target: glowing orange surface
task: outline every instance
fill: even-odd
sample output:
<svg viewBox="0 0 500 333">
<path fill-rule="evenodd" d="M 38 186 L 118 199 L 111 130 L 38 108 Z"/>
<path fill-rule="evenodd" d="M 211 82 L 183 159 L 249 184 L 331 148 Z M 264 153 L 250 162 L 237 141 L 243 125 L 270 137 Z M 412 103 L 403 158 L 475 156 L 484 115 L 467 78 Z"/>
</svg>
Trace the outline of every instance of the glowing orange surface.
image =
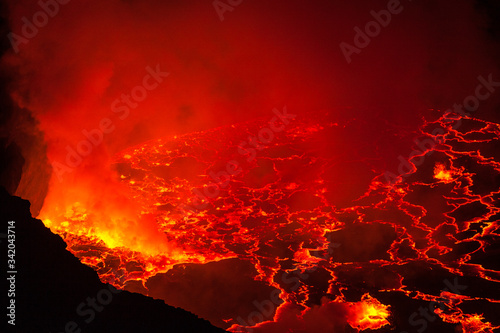
<svg viewBox="0 0 500 333">
<path fill-rule="evenodd" d="M 243 157 L 237 151 L 238 140 L 228 140 L 257 132 L 263 123 L 253 122 L 216 130 L 189 134 L 172 140 L 160 139 L 127 149 L 118 155 L 114 164 L 115 173 L 104 186 L 99 185 L 102 179 L 72 179 L 72 190 L 54 183 L 41 215 L 46 225 L 64 238 L 70 251 L 98 272 L 102 280 L 121 288 L 131 281 L 140 281 L 145 288 L 148 279 L 179 264 L 206 263 L 231 258 L 250 261 L 255 267 L 254 280 L 280 290 L 281 299 L 302 309 L 312 309 L 314 292 L 308 281 L 316 271 L 329 275 L 328 286 L 322 296 L 346 310 L 345 321 L 356 330 L 378 329 L 391 324 L 391 306 L 381 302 L 371 292 L 354 302 L 347 300 L 343 291 L 350 289 L 348 277 L 359 271 L 364 280 L 356 282 L 357 288 L 372 283 L 371 291 L 380 292 L 400 292 L 416 300 L 436 301 L 445 296 L 449 311 L 435 310 L 443 321 L 462 324 L 464 332 L 489 332 L 492 325 L 478 314 L 464 313 L 458 306 L 469 299 L 453 293 L 438 295 L 409 288 L 404 266 L 420 264 L 461 276 L 467 274 L 487 281 L 500 282 L 500 273 L 469 261 L 471 256 L 485 246 L 487 235 L 498 235 L 498 222 L 488 218 L 500 212 L 493 199 L 500 191 L 473 195 L 474 174 L 459 165 L 468 157 L 489 168 L 492 173 L 500 173 L 499 163 L 478 154 L 466 137 L 471 134 L 452 129 L 453 118 L 445 115 L 425 126 L 440 126 L 447 131 L 446 138 L 433 152 L 446 162 L 435 162 L 427 156 L 426 164 L 433 163 L 427 182 L 412 178 L 412 173 L 396 183 L 388 184 L 383 177 L 383 171 L 374 175 L 354 204 L 338 205 L 332 200 L 340 195 L 329 180 L 333 160 L 307 148 L 313 147 L 324 131 L 335 131 L 338 124 L 318 119 L 299 120 L 266 148 L 258 151 L 258 159 L 241 165 L 243 171 L 215 196 L 207 199 L 208 206 L 192 209 L 199 201 L 192 189 L 204 190 L 211 183 L 210 172 L 220 170 L 226 161 Z M 370 250 L 352 254 L 354 248 L 350 243 L 356 242 L 361 250 L 369 245 L 370 233 L 348 243 L 335 243 L 338 233 L 358 225 L 384 229 L 386 234 L 394 234 L 390 247 L 371 258 Z M 428 217 L 433 202 L 421 203 L 433 190 L 449 186 L 446 196 L 440 196 L 445 210 L 434 217 Z M 462 221 L 452 212 L 475 203 L 482 205 L 485 211 L 482 215 Z M 482 127 L 475 131 L 484 134 L 486 144 L 500 134 L 500 127 L 496 124 L 481 121 Z M 447 258 L 457 244 L 474 241 L 481 245 L 478 249 L 460 256 Z M 283 273 L 296 274 L 301 278 L 300 287 L 294 290 L 284 286 L 280 278 Z M 386 269 L 389 281 L 384 283 L 366 281 L 372 269 Z M 453 235 L 466 231 L 473 223 L 482 223 L 481 231 L 460 240 Z M 277 257 L 262 250 L 276 248 L 277 241 L 283 242 L 283 249 Z M 105 191 L 105 202 L 94 202 L 93 191 Z M 234 332 L 243 327 L 234 320 L 224 318 Z M 124 268 L 131 262 L 135 263 L 133 271 Z M 361 260 L 348 259 L 353 255 L 368 258 Z M 415 196 L 419 190 L 426 194 Z M 461 144 L 460 151 L 453 146 Z M 277 313 L 286 311 L 282 306 Z"/>
</svg>

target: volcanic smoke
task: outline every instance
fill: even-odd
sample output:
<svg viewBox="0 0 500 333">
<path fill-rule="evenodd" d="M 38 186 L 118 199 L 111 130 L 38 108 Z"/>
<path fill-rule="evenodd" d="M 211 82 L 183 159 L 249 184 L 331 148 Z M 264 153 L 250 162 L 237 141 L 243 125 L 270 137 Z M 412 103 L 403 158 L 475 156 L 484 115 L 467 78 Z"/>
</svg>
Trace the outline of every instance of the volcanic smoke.
<svg viewBox="0 0 500 333">
<path fill-rule="evenodd" d="M 10 47 L 1 60 L 14 110 L 3 132 L 22 149 L 25 163 L 15 194 L 31 201 L 33 214 L 64 239 L 68 250 L 115 287 L 138 292 L 189 311 L 230 332 L 353 332 L 377 330 L 491 332 L 500 327 L 498 316 L 500 269 L 498 262 L 500 199 L 500 158 L 498 154 L 500 87 L 498 64 L 498 29 L 493 21 L 499 7 L 487 1 L 315 1 L 216 1 L 210 2 L 109 0 L 100 2 L 49 0 L 36 2 L 7 1 Z"/>
</svg>

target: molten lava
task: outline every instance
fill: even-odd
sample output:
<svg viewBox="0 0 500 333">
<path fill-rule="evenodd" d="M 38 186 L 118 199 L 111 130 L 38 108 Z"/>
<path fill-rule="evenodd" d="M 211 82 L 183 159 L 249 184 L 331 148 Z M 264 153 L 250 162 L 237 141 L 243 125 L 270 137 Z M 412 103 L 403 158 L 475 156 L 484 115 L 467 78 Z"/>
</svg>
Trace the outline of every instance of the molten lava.
<svg viewBox="0 0 500 333">
<path fill-rule="evenodd" d="M 435 168 L 434 169 L 434 177 L 439 180 L 446 182 L 450 182 L 452 179 L 452 175 L 451 171 L 447 170 L 446 169 L 445 165 L 441 164 L 436 164 Z"/>
<path fill-rule="evenodd" d="M 353 318 L 349 320 L 349 324 L 354 328 L 361 330 L 371 329 L 373 330 L 378 329 L 391 323 L 387 320 L 390 315 L 389 306 L 381 304 L 378 300 L 372 298 L 369 294 L 365 294 L 363 297 L 361 302 L 353 304 L 352 308 L 353 314 Z"/>
<path fill-rule="evenodd" d="M 408 161 L 415 167 L 411 173 L 398 175 L 398 182 L 387 182 L 377 158 L 364 158 L 347 149 L 352 158 L 346 158 L 331 138 L 345 136 L 354 125 L 333 123 L 328 113 L 296 119 L 267 143 L 242 150 L 242 142 L 255 135 L 266 125 L 266 121 L 249 122 L 203 132 L 192 133 L 172 139 L 160 139 L 127 149 L 118 155 L 114 164 L 114 176 L 108 180 L 103 202 L 96 202 L 88 192 L 75 190 L 59 201 L 60 193 L 48 197 L 41 215 L 46 225 L 63 237 L 70 251 L 98 272 L 102 280 L 126 289 L 134 282 L 139 282 L 144 293 L 173 302 L 168 296 L 157 293 L 152 277 L 173 273 L 172 268 L 234 259 L 254 266 L 253 281 L 277 291 L 282 303 L 269 313 L 247 318 L 245 312 L 221 314 L 210 319 L 236 332 L 250 326 L 265 333 L 266 323 L 278 323 L 290 312 L 305 320 L 324 310 L 331 318 L 333 309 L 344 322 L 359 331 L 389 328 L 401 307 L 392 304 L 398 296 L 410 302 L 431 302 L 440 306 L 433 311 L 443 322 L 461 325 L 463 332 L 488 332 L 495 328 L 492 315 L 473 312 L 467 305 L 476 302 L 495 303 L 500 299 L 499 295 L 488 295 L 472 289 L 467 281 L 499 286 L 500 272 L 484 255 L 500 235 L 498 222 L 500 191 L 484 182 L 485 173 L 493 177 L 500 177 L 500 167 L 488 146 L 496 143 L 500 134 L 500 125 L 475 119 L 473 129 L 463 130 L 456 125 L 457 117 L 449 114 L 423 124 L 420 136 L 436 143 Z M 238 171 L 228 179 L 221 176 L 229 165 Z M 479 144 L 468 137 L 479 133 L 482 138 Z M 430 133 L 440 127 L 442 140 Z M 435 285 L 427 285 L 428 280 L 435 281 Z M 463 124 L 473 120 L 464 118 Z M 96 184 L 96 191 L 104 190 Z"/>
</svg>

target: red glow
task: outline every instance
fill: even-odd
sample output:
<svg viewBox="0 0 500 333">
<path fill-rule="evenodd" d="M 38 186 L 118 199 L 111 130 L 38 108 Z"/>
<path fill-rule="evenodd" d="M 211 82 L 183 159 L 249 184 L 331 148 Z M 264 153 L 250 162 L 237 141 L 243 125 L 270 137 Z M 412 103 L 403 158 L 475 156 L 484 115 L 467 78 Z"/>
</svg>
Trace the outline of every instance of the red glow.
<svg viewBox="0 0 500 333">
<path fill-rule="evenodd" d="M 43 205 L 38 217 L 67 243 L 69 251 L 97 271 L 101 280 L 184 308 L 234 333 L 252 327 L 256 333 L 289 332 L 293 327 L 308 333 L 328 331 L 393 329 L 425 303 L 438 303 L 436 322 L 460 325 L 464 332 L 490 332 L 497 324 L 485 304 L 497 304 L 500 297 L 482 292 L 499 286 L 500 272 L 490 257 L 500 236 L 500 206 L 498 146 L 500 127 L 488 111 L 466 116 L 446 109 L 477 90 L 477 83 L 496 68 L 498 58 L 485 56 L 490 47 L 472 2 L 404 3 L 404 10 L 348 64 L 339 48 L 340 42 L 352 42 L 355 28 L 372 19 L 375 8 L 388 8 L 369 1 L 325 1 L 307 5 L 300 1 L 243 1 L 221 22 L 210 2 L 112 1 L 69 3 L 15 55 L 12 51 L 3 58 L 4 66 L 15 68 L 11 94 L 18 107 L 30 114 L 15 125 L 33 122 L 43 134 L 43 149 L 27 151 L 28 161 L 47 159 L 53 168 L 46 196 L 40 195 L 44 186 L 37 163 L 26 165 L 18 192 Z M 36 2 L 10 1 L 12 31 L 21 32 L 23 17 L 39 9 Z M 498 97 L 492 93 L 488 100 L 481 100 L 481 110 L 489 110 Z M 278 117 L 286 110 L 295 117 Z"/>
<path fill-rule="evenodd" d="M 409 186 L 418 188 L 420 182 L 387 186 L 377 175 L 367 185 L 370 190 L 362 195 L 366 204 L 337 209 L 330 205 L 329 197 L 336 189 L 316 172 L 293 173 L 289 166 L 295 163 L 310 164 L 308 168 L 327 167 L 327 163 L 313 161 L 307 152 L 297 155 L 273 157 L 268 154 L 273 148 L 277 152 L 315 142 L 317 133 L 336 130 L 336 124 L 321 122 L 321 126 L 311 124 L 327 116 L 323 114 L 305 121 L 298 119 L 272 143 L 272 149 L 261 150 L 258 158 L 250 164 L 240 164 L 242 171 L 236 175 L 212 197 L 205 190 L 215 182 L 210 175 L 225 167 L 223 163 L 214 168 L 212 153 L 221 161 L 238 160 L 243 161 L 245 156 L 238 153 L 237 143 L 249 133 L 257 131 L 263 122 L 251 122 L 202 133 L 193 133 L 169 141 L 161 139 L 127 149 L 117 156 L 115 164 L 115 177 L 109 184 L 121 188 L 119 196 L 109 196 L 104 216 L 108 217 L 119 216 L 125 211 L 111 208 L 112 199 L 130 198 L 129 208 L 135 208 L 143 232 L 137 237 L 121 239 L 115 236 L 125 224 L 100 222 L 94 226 L 96 206 L 90 210 L 77 202 L 64 210 L 62 216 L 48 213 L 60 211 L 61 200 L 55 200 L 51 211 L 51 201 L 47 200 L 42 213 L 47 215 L 46 224 L 65 237 L 71 251 L 98 271 L 102 271 L 101 278 L 122 287 L 130 281 L 141 281 L 145 287 L 150 277 L 169 270 L 176 264 L 207 263 L 224 259 L 250 257 L 256 268 L 255 280 L 280 289 L 280 297 L 292 305 L 312 310 L 309 300 L 312 296 L 306 281 L 320 268 L 330 275 L 329 293 L 339 293 L 336 282 L 349 264 L 360 271 L 365 264 L 344 262 L 343 267 L 336 260 L 338 253 L 344 253 L 347 243 L 337 243 L 328 236 L 348 226 L 342 220 L 344 214 L 359 214 L 391 207 L 405 214 L 414 225 L 403 225 L 400 221 L 386 222 L 387 229 L 399 234 L 390 245 L 390 257 L 370 260 L 370 265 L 388 266 L 397 277 L 386 286 L 379 286 L 380 291 L 402 291 L 409 294 L 405 287 L 405 273 L 399 272 L 398 265 L 404 265 L 416 259 L 432 262 L 450 272 L 461 272 L 469 268 L 466 255 L 458 263 L 435 259 L 449 254 L 452 248 L 438 233 L 443 224 L 431 230 L 420 225 L 425 207 L 407 201 L 410 194 Z M 334 304 L 347 310 L 344 319 L 354 328 L 360 330 L 377 329 L 391 324 L 391 308 L 367 293 L 357 302 L 347 302 L 340 293 Z M 283 270 L 279 261 L 272 257 L 264 258 L 256 252 L 260 248 L 272 244 L 272 239 L 266 240 L 269 234 L 276 235 L 288 245 L 295 268 L 301 271 L 301 287 L 294 291 L 287 290 L 280 279 Z M 457 318 L 469 318 L 470 325 L 491 325 L 456 309 L 468 297 L 444 291 L 441 296 L 453 310 L 450 314 L 437 311 L 444 321 L 456 323 Z M 443 164 L 434 165 L 433 174 L 436 183 L 464 184 L 463 192 L 473 181 L 470 174 L 455 169 L 453 177 Z M 139 270 L 128 272 L 109 267 L 106 261 L 115 256 L 121 257 L 119 267 L 132 259 L 139 263 Z M 474 268 L 478 277 L 498 281 L 497 274 L 478 265 Z M 438 297 L 419 292 L 413 297 L 433 301 Z M 373 234 L 381 233 L 382 224 L 366 221 L 367 225 L 374 225 Z M 499 130 L 494 124 L 484 122 L 484 128 L 493 133 Z M 443 144 L 443 153 L 452 156 L 457 153 L 449 146 Z M 219 142 L 227 142 L 229 138 L 236 145 L 222 149 Z M 295 223 L 300 231 L 290 234 L 285 230 Z M 414 228 L 426 230 L 428 236 L 420 238 Z M 489 211 L 486 216 L 499 210 L 485 201 Z M 89 245 L 100 254 L 96 256 L 85 250 Z M 301 194 L 302 200 L 281 200 Z M 268 159 L 273 160 L 272 166 L 258 165 Z M 355 248 L 362 249 L 371 245 L 359 242 Z M 436 122 L 446 127 L 446 115 Z M 450 221 L 454 228 L 466 228 L 456 222 Z M 265 202 L 274 205 L 274 209 L 265 208 Z M 238 331 L 241 327 L 233 324 L 231 330 Z M 368 203 L 377 196 L 382 201 Z M 262 167 L 273 171 L 259 172 Z M 251 227 L 246 223 L 252 220 L 256 220 Z M 372 235 L 368 233 L 365 237 L 365 243 Z M 202 200 L 196 193 L 205 193 Z M 277 311 L 275 321 L 281 317 Z M 307 175 L 313 179 L 302 180 Z M 261 201 L 264 192 L 266 199 Z"/>
</svg>

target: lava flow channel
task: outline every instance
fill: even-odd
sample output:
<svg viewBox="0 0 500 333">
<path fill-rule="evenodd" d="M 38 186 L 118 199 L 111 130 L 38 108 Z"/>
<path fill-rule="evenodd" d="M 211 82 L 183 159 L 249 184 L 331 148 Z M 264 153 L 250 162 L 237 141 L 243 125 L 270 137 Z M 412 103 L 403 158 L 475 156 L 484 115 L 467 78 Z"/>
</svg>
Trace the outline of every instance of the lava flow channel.
<svg viewBox="0 0 500 333">
<path fill-rule="evenodd" d="M 122 190 L 140 209 L 137 218 L 148 229 L 153 224 L 164 236 L 168 249 L 155 250 L 130 241 L 113 244 L 112 230 L 93 228 L 89 208 L 74 203 L 61 213 L 45 208 L 45 223 L 64 237 L 70 251 L 98 272 L 102 280 L 123 288 L 165 300 L 169 304 L 185 308 L 232 332 L 244 332 L 250 327 L 256 332 L 285 332 L 292 328 L 302 332 L 358 331 L 403 329 L 414 331 L 432 326 L 433 330 L 450 331 L 457 327 L 463 332 L 492 332 L 500 326 L 497 314 L 500 308 L 500 267 L 498 259 L 499 230 L 500 166 L 498 152 L 499 124 L 450 114 L 439 114 L 421 126 L 418 134 L 406 132 L 407 142 L 409 160 L 398 159 L 395 169 L 388 169 L 387 156 L 380 155 L 376 146 L 382 143 L 356 140 L 356 133 L 370 127 L 369 120 L 334 122 L 327 112 L 297 118 L 265 143 L 251 145 L 251 140 L 267 123 L 261 120 L 185 135 L 172 139 L 159 139 L 125 150 L 117 156 L 114 166 Z"/>
</svg>

